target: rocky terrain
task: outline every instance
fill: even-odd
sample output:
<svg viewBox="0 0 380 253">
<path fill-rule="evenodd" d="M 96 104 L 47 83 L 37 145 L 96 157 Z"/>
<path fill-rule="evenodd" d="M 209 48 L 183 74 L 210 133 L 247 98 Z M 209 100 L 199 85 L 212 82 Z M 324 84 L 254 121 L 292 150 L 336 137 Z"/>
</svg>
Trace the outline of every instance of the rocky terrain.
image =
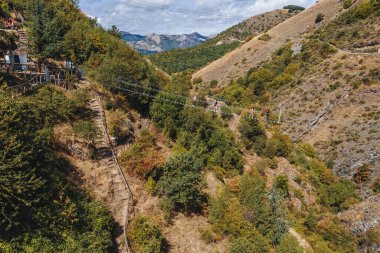
<svg viewBox="0 0 380 253">
<path fill-rule="evenodd" d="M 199 33 L 195 33 L 178 35 L 168 35 L 164 34 L 162 35 L 153 33 L 145 36 L 136 34 L 132 34 L 127 32 L 122 32 L 122 39 L 124 40 L 135 49 L 144 54 L 153 54 L 179 48 L 187 48 L 195 46 L 208 40 L 210 37 L 200 35 Z"/>
</svg>

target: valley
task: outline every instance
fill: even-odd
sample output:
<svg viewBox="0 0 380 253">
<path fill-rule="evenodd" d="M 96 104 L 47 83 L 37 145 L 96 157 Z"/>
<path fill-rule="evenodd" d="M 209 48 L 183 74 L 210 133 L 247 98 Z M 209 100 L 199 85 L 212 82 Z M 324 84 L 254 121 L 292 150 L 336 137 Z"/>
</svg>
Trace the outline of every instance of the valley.
<svg viewBox="0 0 380 253">
<path fill-rule="evenodd" d="M 107 29 L 83 13 L 78 2 L 69 0 L 0 1 L 2 59 L 0 102 L 0 252 L 99 252 L 158 253 L 162 252 L 249 253 L 371 253 L 380 251 L 380 4 L 378 0 L 321 0 L 309 8 L 290 5 L 252 17 L 210 38 L 196 33 L 185 35 L 153 35 L 144 36 L 122 32 L 115 26 Z"/>
</svg>

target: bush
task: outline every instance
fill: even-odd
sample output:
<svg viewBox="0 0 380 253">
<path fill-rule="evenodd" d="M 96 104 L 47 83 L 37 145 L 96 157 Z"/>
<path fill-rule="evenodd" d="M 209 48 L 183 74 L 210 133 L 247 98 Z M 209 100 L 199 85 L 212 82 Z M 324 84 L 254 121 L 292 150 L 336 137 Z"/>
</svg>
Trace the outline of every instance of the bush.
<svg viewBox="0 0 380 253">
<path fill-rule="evenodd" d="M 80 121 L 74 123 L 73 128 L 74 133 L 80 137 L 82 139 L 88 144 L 93 144 L 99 133 L 100 135 L 100 129 L 91 121 L 80 120 Z"/>
<path fill-rule="evenodd" d="M 259 233 L 255 231 L 252 231 L 249 237 L 243 237 L 239 238 L 233 242 L 229 251 L 231 253 L 269 253 L 270 249 L 268 240 Z"/>
<path fill-rule="evenodd" d="M 210 199 L 209 208 L 209 218 L 215 232 L 220 235 L 229 235 L 235 238 L 243 236 L 246 232 L 250 230 L 250 225 L 244 218 L 244 213 L 243 208 L 239 202 L 239 200 L 226 190 L 220 192 L 217 196 Z"/>
<path fill-rule="evenodd" d="M 323 21 L 325 16 L 323 15 L 325 14 L 319 13 L 318 13 L 316 17 L 315 22 L 316 24 L 322 22 Z"/>
<path fill-rule="evenodd" d="M 302 253 L 304 252 L 303 248 L 299 245 L 298 241 L 294 237 L 289 234 L 284 234 L 286 235 L 283 235 L 278 246 L 277 247 L 276 252 L 279 253 Z"/>
<path fill-rule="evenodd" d="M 284 198 L 288 198 L 289 196 L 289 180 L 287 176 L 285 175 L 279 175 L 281 176 L 277 176 L 274 181 L 274 187 L 280 195 Z"/>
<path fill-rule="evenodd" d="M 343 7 L 345 9 L 347 9 L 351 7 L 352 5 L 352 0 L 344 0 Z"/>
<path fill-rule="evenodd" d="M 332 220 L 328 219 L 319 222 L 317 228 L 317 232 L 322 235 L 323 239 L 329 241 L 329 247 L 333 250 L 338 252 L 349 253 L 353 253 L 358 252 L 357 246 L 357 242 L 356 238 L 351 235 L 349 231 L 346 231 L 342 226 L 338 225 L 339 221 L 336 219 Z"/>
<path fill-rule="evenodd" d="M 363 164 L 357 169 L 353 177 L 353 181 L 357 184 L 361 184 L 367 182 L 370 178 L 372 172 L 368 164 Z"/>
<path fill-rule="evenodd" d="M 128 146 L 127 149 L 123 150 L 120 155 L 120 162 L 122 166 L 126 169 L 128 173 L 132 175 L 136 175 L 142 178 L 146 178 L 150 176 L 164 164 L 164 158 L 161 153 L 157 150 L 156 141 L 155 137 L 147 130 L 143 129 L 140 133 L 136 140 L 133 144 Z"/>
<path fill-rule="evenodd" d="M 200 206 L 203 201 L 203 197 L 200 190 L 202 162 L 191 155 L 187 153 L 179 155 L 170 158 L 163 168 L 163 173 L 157 184 L 157 191 L 159 195 L 173 203 L 176 210 L 193 211 L 200 207 Z"/>
<path fill-rule="evenodd" d="M 269 41 L 272 37 L 268 34 L 266 33 L 262 35 L 258 38 L 258 40 L 267 41 Z"/>
<path fill-rule="evenodd" d="M 265 149 L 265 154 L 270 158 L 274 158 L 275 156 L 280 157 L 287 157 L 294 149 L 293 143 L 292 142 L 289 136 L 276 131 L 273 135 L 271 139 L 267 140 L 266 146 Z"/>
<path fill-rule="evenodd" d="M 139 216 L 134 218 L 129 227 L 128 232 L 128 236 L 129 242 L 133 251 L 133 252 L 150 253 L 154 253 L 163 252 L 164 239 L 159 228 L 150 220 L 145 217 Z"/>
<path fill-rule="evenodd" d="M 333 183 L 329 185 L 324 185 L 321 190 L 321 204 L 324 205 L 331 207 L 334 211 L 340 211 L 344 209 L 344 205 L 343 205 L 345 201 L 351 198 L 355 198 L 356 196 L 355 188 L 352 182 L 351 182 L 347 180 L 341 180 L 341 181 Z"/>
</svg>

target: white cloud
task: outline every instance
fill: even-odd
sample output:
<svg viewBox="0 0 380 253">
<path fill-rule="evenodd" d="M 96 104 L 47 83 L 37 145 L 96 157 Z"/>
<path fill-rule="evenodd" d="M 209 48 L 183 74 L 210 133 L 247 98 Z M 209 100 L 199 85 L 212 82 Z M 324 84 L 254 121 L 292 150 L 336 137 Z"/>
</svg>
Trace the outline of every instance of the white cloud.
<svg viewBox="0 0 380 253">
<path fill-rule="evenodd" d="M 91 0 L 81 0 L 80 5 L 83 11 L 88 15 L 99 18 L 102 26 L 109 27 L 114 24 L 118 26 L 121 30 L 131 32 L 143 34 L 154 33 L 163 33 L 176 34 L 196 32 L 207 35 L 217 33 L 247 18 L 270 10 L 277 9 L 289 4 L 294 4 L 308 7 L 314 3 L 314 0 L 229 0 L 130 0 Z M 157 8 L 149 7 L 149 5 L 156 5 L 171 9 L 172 11 Z M 185 14 L 183 11 L 187 11 L 191 13 L 198 13 L 198 15 Z M 230 17 L 234 19 L 226 19 L 222 17 Z M 141 2 L 141 5 L 134 2 Z M 179 9 L 179 13 L 174 11 Z"/>
</svg>

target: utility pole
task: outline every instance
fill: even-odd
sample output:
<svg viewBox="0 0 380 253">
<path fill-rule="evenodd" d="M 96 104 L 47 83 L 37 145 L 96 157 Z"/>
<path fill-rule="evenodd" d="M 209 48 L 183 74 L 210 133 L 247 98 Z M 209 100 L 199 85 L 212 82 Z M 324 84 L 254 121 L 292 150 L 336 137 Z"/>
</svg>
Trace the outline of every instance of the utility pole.
<svg viewBox="0 0 380 253">
<path fill-rule="evenodd" d="M 282 108 L 280 108 L 278 120 L 277 124 L 278 122 L 278 125 L 280 125 L 282 116 Z"/>
</svg>

